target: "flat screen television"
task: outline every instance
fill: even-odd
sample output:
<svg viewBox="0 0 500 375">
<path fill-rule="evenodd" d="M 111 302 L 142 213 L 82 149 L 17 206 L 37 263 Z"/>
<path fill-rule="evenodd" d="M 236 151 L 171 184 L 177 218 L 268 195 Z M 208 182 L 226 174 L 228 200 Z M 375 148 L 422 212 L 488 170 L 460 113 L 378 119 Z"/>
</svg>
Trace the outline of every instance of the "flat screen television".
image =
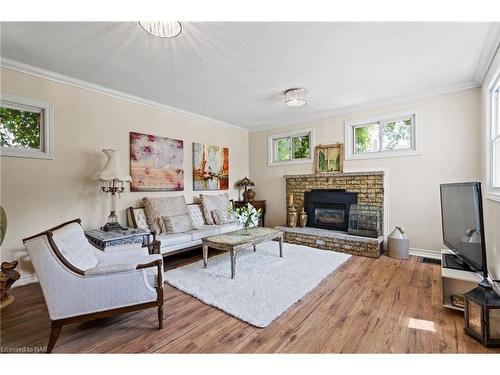
<svg viewBox="0 0 500 375">
<path fill-rule="evenodd" d="M 443 239 L 445 245 L 474 271 L 482 273 L 486 282 L 488 276 L 486 255 L 483 212 L 481 186 L 481 182 L 468 182 L 465 183 L 440 184 Z"/>
</svg>

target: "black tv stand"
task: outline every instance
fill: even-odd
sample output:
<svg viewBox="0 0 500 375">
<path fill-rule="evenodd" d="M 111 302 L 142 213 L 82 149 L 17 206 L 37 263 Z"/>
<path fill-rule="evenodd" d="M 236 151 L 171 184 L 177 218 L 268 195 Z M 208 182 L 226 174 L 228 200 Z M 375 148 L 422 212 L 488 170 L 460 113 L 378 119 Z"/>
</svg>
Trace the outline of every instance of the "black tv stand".
<svg viewBox="0 0 500 375">
<path fill-rule="evenodd" d="M 483 280 L 482 274 L 471 269 L 467 264 L 454 254 L 451 250 L 443 249 L 441 253 L 442 299 L 443 307 L 463 311 L 463 300 L 462 295 L 472 289 L 478 286 Z M 462 300 L 462 305 L 459 304 L 460 300 Z"/>
</svg>

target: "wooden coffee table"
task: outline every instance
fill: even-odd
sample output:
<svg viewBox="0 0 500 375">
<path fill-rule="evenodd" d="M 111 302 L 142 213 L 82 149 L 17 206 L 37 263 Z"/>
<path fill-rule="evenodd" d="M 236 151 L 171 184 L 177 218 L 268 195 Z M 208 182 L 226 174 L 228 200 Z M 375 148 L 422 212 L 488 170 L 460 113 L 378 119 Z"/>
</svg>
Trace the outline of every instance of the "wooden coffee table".
<svg viewBox="0 0 500 375">
<path fill-rule="evenodd" d="M 283 231 L 269 228 L 258 227 L 240 231 L 236 231 L 214 236 L 212 236 L 202 239 L 203 245 L 203 267 L 207 269 L 208 248 L 210 247 L 215 249 L 229 252 L 231 263 L 231 277 L 233 280 L 235 276 L 236 260 L 236 254 L 238 250 L 253 246 L 254 252 L 256 251 L 256 245 L 265 242 L 275 239 L 279 239 L 279 243 L 280 257 L 283 257 Z"/>
</svg>

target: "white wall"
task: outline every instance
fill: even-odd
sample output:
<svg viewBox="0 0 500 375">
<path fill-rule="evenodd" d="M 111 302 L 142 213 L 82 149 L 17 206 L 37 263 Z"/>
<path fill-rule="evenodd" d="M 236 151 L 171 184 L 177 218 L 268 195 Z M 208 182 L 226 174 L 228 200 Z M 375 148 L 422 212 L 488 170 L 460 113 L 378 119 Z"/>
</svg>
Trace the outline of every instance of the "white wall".
<svg viewBox="0 0 500 375">
<path fill-rule="evenodd" d="M 484 201 L 485 229 L 487 253 L 488 257 L 488 267 L 493 279 L 500 279 L 500 202 L 486 198 Z M 482 190 L 487 190 L 487 145 L 489 137 L 487 123 L 487 114 L 488 87 L 496 78 L 500 73 L 500 49 L 496 55 L 485 78 L 481 89 L 482 109 L 482 131 L 481 135 L 482 155 L 482 175 L 485 188 Z M 487 196 L 487 191 L 485 195 Z"/>
<path fill-rule="evenodd" d="M 54 107 L 54 160 L 0 157 L 1 169 L 1 204 L 7 213 L 8 225 L 6 237 L 1 250 L 1 260 L 21 259 L 20 269 L 23 275 L 33 272 L 22 243 L 22 239 L 65 221 L 80 217 L 85 228 L 95 228 L 103 225 L 109 212 L 109 201 L 98 191 L 98 187 L 92 178 L 104 162 L 103 147 L 122 150 L 122 165 L 129 170 L 129 132 L 133 131 L 184 140 L 184 158 L 185 192 L 145 193 L 124 193 L 118 202 L 120 222 L 125 223 L 124 208 L 137 204 L 143 196 L 162 196 L 184 194 L 189 203 L 200 193 L 192 191 L 192 141 L 229 147 L 230 171 L 230 187 L 234 186 L 235 181 L 248 174 L 248 131 L 236 128 L 226 127 L 192 116 L 156 109 L 83 89 L 7 69 L 1 69 L 1 92 L 51 103 Z M 230 189 L 230 195 L 234 198 L 239 197 L 236 189 Z"/>
<path fill-rule="evenodd" d="M 438 251 L 443 247 L 442 241 L 439 193 L 439 184 L 444 182 L 477 181 L 481 178 L 480 155 L 480 89 L 471 89 L 463 91 L 418 100 L 294 125 L 250 134 L 250 176 L 256 184 L 257 197 L 268 201 L 268 212 L 265 222 L 270 225 L 285 223 L 285 182 L 282 176 L 285 174 L 314 172 L 312 164 L 295 165 L 284 167 L 268 167 L 267 162 L 267 136 L 293 129 L 314 128 L 316 144 L 339 142 L 344 142 L 344 122 L 394 112 L 417 109 L 418 113 L 417 119 L 421 134 L 421 155 L 391 158 L 345 161 L 343 170 L 386 169 L 389 174 L 388 192 L 389 200 L 389 230 L 399 223 L 406 228 L 411 240 L 411 247 L 416 248 Z"/>
</svg>

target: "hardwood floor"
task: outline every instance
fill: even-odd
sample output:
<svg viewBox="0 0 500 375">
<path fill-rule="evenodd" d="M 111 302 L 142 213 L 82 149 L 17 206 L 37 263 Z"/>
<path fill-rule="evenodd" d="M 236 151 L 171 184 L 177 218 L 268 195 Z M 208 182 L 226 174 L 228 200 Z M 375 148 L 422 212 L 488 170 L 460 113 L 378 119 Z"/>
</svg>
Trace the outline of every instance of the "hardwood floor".
<svg viewBox="0 0 500 375">
<path fill-rule="evenodd" d="M 65 326 L 53 352 L 58 353 L 124 353 L 128 352 L 183 353 L 459 353 L 466 352 L 476 353 L 493 352 L 500 353 L 500 349 L 487 349 L 463 333 L 463 318 L 461 313 L 442 308 L 440 298 L 440 265 L 422 263 L 416 256 L 404 262 L 385 257 L 374 259 L 353 256 L 349 261 L 265 329 L 255 328 L 168 285 L 165 291 L 165 328 L 158 331 L 156 309 L 152 309 L 85 323 Z M 34 348 L 47 345 L 50 329 L 49 317 L 38 283 L 13 289 L 11 293 L 16 297 L 16 302 L 1 311 L 0 328 L 1 348 L 3 352 L 24 347 Z M 200 259 L 200 250 L 167 259 L 167 267 L 171 268 Z"/>
</svg>

